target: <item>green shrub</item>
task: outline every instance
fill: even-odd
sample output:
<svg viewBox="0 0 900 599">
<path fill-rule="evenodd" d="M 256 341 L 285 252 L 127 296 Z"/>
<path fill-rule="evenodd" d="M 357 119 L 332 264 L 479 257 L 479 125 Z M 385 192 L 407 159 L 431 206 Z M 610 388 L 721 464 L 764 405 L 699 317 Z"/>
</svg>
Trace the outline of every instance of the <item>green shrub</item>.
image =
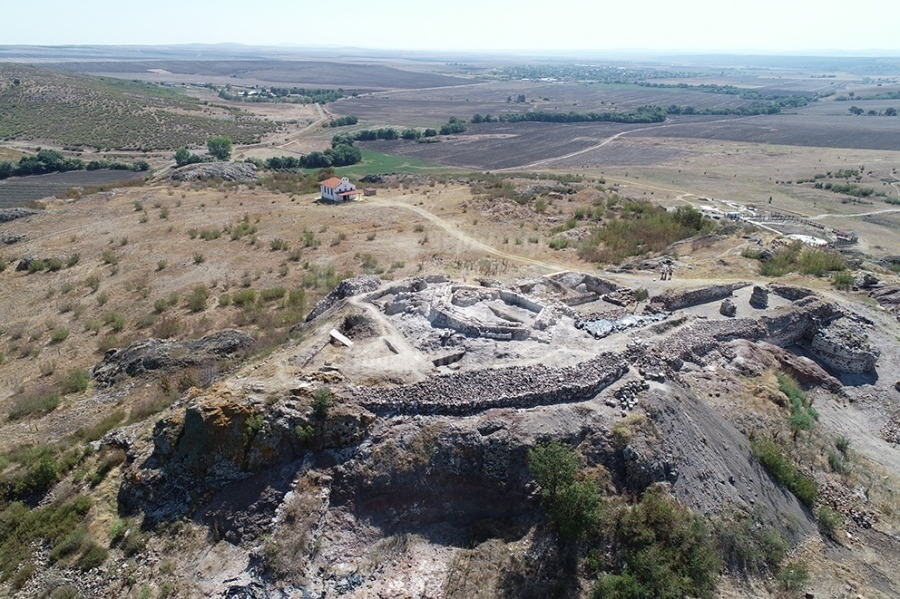
<svg viewBox="0 0 900 599">
<path fill-rule="evenodd" d="M 10 420 L 16 420 L 36 414 L 45 414 L 54 410 L 59 404 L 59 393 L 51 387 L 47 386 L 41 386 L 31 390 L 25 391 L 19 394 L 13 395 L 11 399 L 11 403 L 8 409 L 8 416 Z"/>
<path fill-rule="evenodd" d="M 285 297 L 286 292 L 285 288 L 281 287 L 276 287 L 274 288 L 264 289 L 260 294 L 260 298 L 264 301 L 271 301 Z"/>
<path fill-rule="evenodd" d="M 718 553 L 725 563 L 734 570 L 746 574 L 755 574 L 777 570 L 786 555 L 789 544 L 785 537 L 776 529 L 760 525 L 757 517 L 743 512 L 721 513 L 713 519 L 713 531 Z"/>
<path fill-rule="evenodd" d="M 333 404 L 333 394 L 329 387 L 319 387 L 314 393 L 311 405 L 313 409 L 313 414 L 318 418 L 323 418 L 327 417 L 329 411 Z"/>
<path fill-rule="evenodd" d="M 104 316 L 103 321 L 105 325 L 110 327 L 115 332 L 119 332 L 125 328 L 126 322 L 124 317 L 120 314 L 116 312 L 109 312 Z"/>
<path fill-rule="evenodd" d="M 712 597 L 717 584 L 720 564 L 714 549 L 714 544 L 703 519 L 678 503 L 663 490 L 651 487 L 644 494 L 639 504 L 619 510 L 614 530 L 616 564 L 599 579 L 593 590 L 592 598 L 615 597 L 625 599 L 680 599 L 690 597 Z"/>
<path fill-rule="evenodd" d="M 799 469 L 788 457 L 783 454 L 777 444 L 771 438 L 764 438 L 753 442 L 751 446 L 754 454 L 760 462 L 775 479 L 794 494 L 802 503 L 811 508 L 814 506 L 818 491 L 815 481 L 801 473 Z"/>
<path fill-rule="evenodd" d="M 31 274 L 39 272 L 47 268 L 47 264 L 44 260 L 36 259 L 29 262 L 28 267 L 28 272 Z"/>
<path fill-rule="evenodd" d="M 566 238 L 562 237 L 557 237 L 549 241 L 548 245 L 551 249 L 558 250 L 567 248 L 570 241 Z"/>
<path fill-rule="evenodd" d="M 206 286 L 201 284 L 194 287 L 191 293 L 186 300 L 187 307 L 192 312 L 199 312 L 205 309 L 209 294 L 209 292 Z"/>
<path fill-rule="evenodd" d="M 60 388 L 64 394 L 76 393 L 85 391 L 89 385 L 91 377 L 89 371 L 85 369 L 69 369 L 60 382 Z"/>
<path fill-rule="evenodd" d="M 221 237 L 221 231 L 216 228 L 212 228 L 208 229 L 205 229 L 198 234 L 203 240 L 208 241 L 218 239 Z"/>
<path fill-rule="evenodd" d="M 842 521 L 841 514 L 828 506 L 822 504 L 816 511 L 816 516 L 818 521 L 822 527 L 830 536 L 834 537 Z"/>
<path fill-rule="evenodd" d="M 76 566 L 83 571 L 87 571 L 100 566 L 105 562 L 108 557 L 108 550 L 93 541 L 89 541 L 85 544 L 86 548 L 76 562 Z"/>
<path fill-rule="evenodd" d="M 848 272 L 836 272 L 832 278 L 832 283 L 835 288 L 841 290 L 849 290 L 852 286 L 854 282 L 854 278 L 852 274 Z"/>
<path fill-rule="evenodd" d="M 154 303 L 154 311 L 158 314 L 162 313 L 168 308 L 168 304 L 167 300 L 160 298 L 162 299 L 157 299 Z"/>
<path fill-rule="evenodd" d="M 278 238 L 271 240 L 270 247 L 272 251 L 286 251 L 290 249 L 289 243 L 285 240 Z"/>
<path fill-rule="evenodd" d="M 835 447 L 840 451 L 842 455 L 847 456 L 849 449 L 850 445 L 850 441 L 846 436 L 840 435 L 835 441 Z"/>
<path fill-rule="evenodd" d="M 246 289 L 242 289 L 235 292 L 232 296 L 232 303 L 241 307 L 249 307 L 256 303 L 257 297 L 257 293 L 251 288 Z"/>
<path fill-rule="evenodd" d="M 218 303 L 219 307 L 226 307 L 230 305 L 232 300 L 231 296 L 229 294 L 225 293 L 220 295 L 218 299 Z"/>
<path fill-rule="evenodd" d="M 64 341 L 69 337 L 70 331 L 67 327 L 61 327 L 52 330 L 50 334 L 50 339 L 51 343 L 56 344 L 60 343 Z"/>
<path fill-rule="evenodd" d="M 786 565 L 781 568 L 777 576 L 779 584 L 784 590 L 792 592 L 799 592 L 806 584 L 809 578 L 808 569 L 802 564 L 794 562 Z"/>
<path fill-rule="evenodd" d="M 90 288 L 92 292 L 96 292 L 99 288 L 99 284 L 100 282 L 99 277 L 95 275 L 90 275 L 92 276 L 87 277 L 85 281 L 85 285 Z"/>
<path fill-rule="evenodd" d="M 62 269 L 64 265 L 63 261 L 58 258 L 51 258 L 47 260 L 46 265 L 47 269 L 52 272 L 56 272 Z"/>
<path fill-rule="evenodd" d="M 119 258 L 115 253 L 110 250 L 104 250 L 101 255 L 101 260 L 106 264 L 111 265 L 115 265 L 119 263 Z"/>
</svg>

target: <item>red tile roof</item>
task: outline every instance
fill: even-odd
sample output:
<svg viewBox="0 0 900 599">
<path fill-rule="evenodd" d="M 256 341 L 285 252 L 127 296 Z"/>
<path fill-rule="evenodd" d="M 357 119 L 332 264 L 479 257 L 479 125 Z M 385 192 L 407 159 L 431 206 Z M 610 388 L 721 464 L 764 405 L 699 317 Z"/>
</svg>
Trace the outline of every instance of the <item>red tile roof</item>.
<svg viewBox="0 0 900 599">
<path fill-rule="evenodd" d="M 323 185 L 330 188 L 334 188 L 339 187 L 342 182 L 341 178 L 334 177 L 327 179 L 320 182 L 322 186 Z"/>
</svg>

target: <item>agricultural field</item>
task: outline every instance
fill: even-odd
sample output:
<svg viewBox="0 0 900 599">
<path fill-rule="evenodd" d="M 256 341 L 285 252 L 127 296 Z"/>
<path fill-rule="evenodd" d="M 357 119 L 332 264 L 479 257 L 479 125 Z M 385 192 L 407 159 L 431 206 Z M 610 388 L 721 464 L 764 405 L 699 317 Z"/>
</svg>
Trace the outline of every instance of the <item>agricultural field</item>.
<svg viewBox="0 0 900 599">
<path fill-rule="evenodd" d="M 461 85 L 470 82 L 464 79 L 425 72 L 414 72 L 396 68 L 390 66 L 309 60 L 181 60 L 173 61 L 159 60 L 155 61 L 99 62 L 63 62 L 45 64 L 49 68 L 74 73 L 85 73 L 126 79 L 135 78 L 152 81 L 226 83 L 234 83 L 237 79 L 242 84 L 341 87 L 348 91 L 386 89 L 414 89 L 431 87 Z"/>
<path fill-rule="evenodd" d="M 147 173 L 122 170 L 104 170 L 72 171 L 22 177 L 14 177 L 0 181 L 0 208 L 5 208 L 21 205 L 31 201 L 55 196 L 73 188 L 88 188 L 128 182 L 145 177 Z"/>
</svg>

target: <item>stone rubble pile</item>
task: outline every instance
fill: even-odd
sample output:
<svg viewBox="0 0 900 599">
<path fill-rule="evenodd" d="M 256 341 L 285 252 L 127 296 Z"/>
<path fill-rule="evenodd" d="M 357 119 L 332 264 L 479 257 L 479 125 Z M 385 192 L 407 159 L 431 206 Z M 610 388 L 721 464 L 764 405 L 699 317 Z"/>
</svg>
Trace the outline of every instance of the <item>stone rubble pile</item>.
<svg viewBox="0 0 900 599">
<path fill-rule="evenodd" d="M 570 367 L 552 368 L 541 365 L 497 368 L 442 375 L 417 383 L 391 388 L 358 388 L 354 395 L 359 404 L 375 413 L 386 414 L 429 414 L 466 415 L 494 408 L 525 408 L 576 401 L 593 397 L 625 374 L 629 366 L 624 360 L 612 353 L 604 353 L 594 358 Z"/>
<path fill-rule="evenodd" d="M 840 489 L 832 484 L 826 484 L 820 488 L 819 498 L 822 503 L 826 504 L 859 527 L 865 529 L 870 529 L 879 520 L 874 510 L 860 507 L 859 503 L 868 501 L 864 495 L 851 496 L 849 489 Z"/>
<path fill-rule="evenodd" d="M 645 391 L 649 389 L 649 385 L 645 379 L 636 379 L 626 383 L 614 392 L 613 397 L 607 399 L 605 403 L 610 407 L 621 408 L 627 410 L 632 410 L 637 405 L 640 395 Z"/>
<path fill-rule="evenodd" d="M 900 444 L 900 412 L 896 412 L 883 426 L 880 431 L 880 436 L 886 441 L 893 444 Z"/>
</svg>

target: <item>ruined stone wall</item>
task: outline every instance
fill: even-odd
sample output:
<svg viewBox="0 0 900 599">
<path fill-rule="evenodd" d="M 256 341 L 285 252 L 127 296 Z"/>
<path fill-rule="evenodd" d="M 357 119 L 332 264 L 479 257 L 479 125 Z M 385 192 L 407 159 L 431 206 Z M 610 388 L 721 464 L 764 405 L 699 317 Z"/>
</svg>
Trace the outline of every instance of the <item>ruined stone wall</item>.
<svg viewBox="0 0 900 599">
<path fill-rule="evenodd" d="M 861 328 L 861 323 L 849 318 L 843 318 L 835 321 L 828 326 L 817 330 L 806 343 L 808 350 L 821 362 L 831 369 L 838 372 L 859 374 L 875 371 L 879 352 L 870 346 L 867 336 Z"/>
<path fill-rule="evenodd" d="M 357 390 L 356 399 L 363 406 L 376 413 L 468 415 L 489 409 L 506 407 L 525 408 L 583 400 L 594 396 L 623 376 L 628 369 L 627 362 L 612 353 L 604 353 L 592 359 L 570 367 L 550 368 L 542 365 L 528 366 L 516 366 L 442 375 L 417 383 L 388 389 L 366 388 Z"/>
<path fill-rule="evenodd" d="M 717 285 L 682 291 L 669 290 L 659 295 L 650 298 L 650 304 L 657 304 L 667 311 L 672 311 L 710 302 L 721 300 L 732 295 L 735 290 L 748 286 L 750 283 L 742 282 L 728 285 Z"/>
</svg>

